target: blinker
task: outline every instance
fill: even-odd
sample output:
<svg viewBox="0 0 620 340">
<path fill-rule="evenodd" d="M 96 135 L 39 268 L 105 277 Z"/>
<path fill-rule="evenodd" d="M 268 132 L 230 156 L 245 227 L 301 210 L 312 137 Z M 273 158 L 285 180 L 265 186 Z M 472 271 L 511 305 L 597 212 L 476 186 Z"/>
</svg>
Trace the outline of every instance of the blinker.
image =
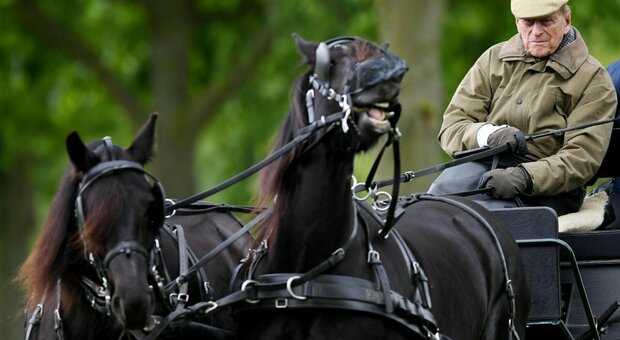
<svg viewBox="0 0 620 340">
<path fill-rule="evenodd" d="M 358 63 L 354 67 L 351 75 L 347 82 L 348 94 L 353 94 L 361 92 L 369 88 L 382 82 L 401 77 L 409 70 L 407 64 L 403 59 L 399 58 L 392 54 L 386 52 Z"/>
</svg>

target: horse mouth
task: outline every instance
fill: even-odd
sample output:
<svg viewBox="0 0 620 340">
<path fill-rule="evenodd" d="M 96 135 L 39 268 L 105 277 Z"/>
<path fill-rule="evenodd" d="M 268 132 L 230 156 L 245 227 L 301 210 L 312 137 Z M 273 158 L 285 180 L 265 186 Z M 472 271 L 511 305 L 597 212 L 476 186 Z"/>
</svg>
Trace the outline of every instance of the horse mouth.
<svg viewBox="0 0 620 340">
<path fill-rule="evenodd" d="M 364 130 L 370 131 L 379 134 L 387 133 L 392 127 L 389 119 L 394 116 L 394 111 L 391 110 L 392 104 L 385 102 L 375 104 L 362 108 L 355 108 L 358 115 L 358 125 Z"/>
</svg>

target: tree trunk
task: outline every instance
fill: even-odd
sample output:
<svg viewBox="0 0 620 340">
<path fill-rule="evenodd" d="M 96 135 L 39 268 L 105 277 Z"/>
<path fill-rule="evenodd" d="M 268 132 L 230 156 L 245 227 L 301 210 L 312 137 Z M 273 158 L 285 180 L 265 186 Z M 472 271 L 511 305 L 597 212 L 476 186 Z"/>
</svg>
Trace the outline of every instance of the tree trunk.
<svg viewBox="0 0 620 340">
<path fill-rule="evenodd" d="M 193 159 L 197 134 L 201 127 L 196 125 L 187 114 L 189 101 L 187 87 L 188 81 L 191 22 L 190 2 L 182 1 L 152 1 L 147 8 L 152 28 L 152 76 L 151 83 L 153 94 L 153 110 L 159 113 L 158 130 L 159 135 L 158 152 L 154 164 L 156 174 L 162 182 L 168 197 L 175 198 L 183 198 L 193 193 L 195 189 L 194 164 Z"/>
<path fill-rule="evenodd" d="M 401 100 L 403 111 L 398 126 L 403 135 L 401 141 L 401 150 L 402 172 L 410 170 L 418 170 L 440 163 L 441 150 L 436 138 L 439 131 L 443 109 L 440 63 L 442 16 L 446 0 L 378 0 L 380 41 L 390 42 L 390 50 L 408 62 L 409 70 L 402 83 Z M 412 183 L 401 186 L 401 193 L 425 192 L 436 175 L 414 179 Z M 383 179 L 392 177 L 392 162 L 391 153 L 387 153 L 378 177 Z"/>
<path fill-rule="evenodd" d="M 9 174 L 0 174 L 0 187 L 3 191 L 3 199 L 0 203 L 0 215 L 4 224 L 0 230 L 0 328 L 3 339 L 18 339 L 23 338 L 23 310 L 25 301 L 22 297 L 23 293 L 17 284 L 12 281 L 19 267 L 27 255 L 30 243 L 29 237 L 32 233 L 32 227 L 34 223 L 34 208 L 33 204 L 34 192 L 31 179 L 26 171 L 21 170 L 31 168 L 22 158 L 14 164 L 13 171 Z"/>
</svg>

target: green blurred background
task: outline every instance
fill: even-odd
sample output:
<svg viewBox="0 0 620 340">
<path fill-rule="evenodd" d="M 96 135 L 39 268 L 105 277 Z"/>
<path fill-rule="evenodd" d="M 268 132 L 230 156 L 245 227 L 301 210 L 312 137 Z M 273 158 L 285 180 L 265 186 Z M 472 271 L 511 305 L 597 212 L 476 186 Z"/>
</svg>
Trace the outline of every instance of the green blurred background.
<svg viewBox="0 0 620 340">
<path fill-rule="evenodd" d="M 68 161 L 64 148 L 64 137 L 76 129 L 86 141 L 110 135 L 116 143 L 126 147 L 151 112 L 159 112 L 158 157 L 148 168 L 162 181 L 168 197 L 182 198 L 204 191 L 266 157 L 275 132 L 289 105 L 289 88 L 296 76 L 304 72 L 290 34 L 295 32 L 310 40 L 319 41 L 342 35 L 357 35 L 379 42 L 390 42 L 390 50 L 409 61 L 410 70 L 402 85 L 403 118 L 399 124 L 402 134 L 403 171 L 421 169 L 446 160 L 435 139 L 443 110 L 463 75 L 486 48 L 516 33 L 509 0 L 225 0 L 166 1 L 162 0 L 21 0 L 0 0 L 0 218 L 4 222 L 0 231 L 0 339 L 23 338 L 22 292 L 11 280 L 28 253 Z M 590 1 L 572 0 L 573 22 L 585 38 L 591 52 L 604 66 L 620 58 L 620 0 Z M 251 204 L 258 177 L 254 176 L 206 200 L 236 204 Z M 375 150 L 357 158 L 356 175 L 362 179 L 374 157 Z M 403 185 L 403 193 L 425 191 L 433 176 Z M 388 158 L 378 177 L 385 178 L 392 172 Z"/>
</svg>

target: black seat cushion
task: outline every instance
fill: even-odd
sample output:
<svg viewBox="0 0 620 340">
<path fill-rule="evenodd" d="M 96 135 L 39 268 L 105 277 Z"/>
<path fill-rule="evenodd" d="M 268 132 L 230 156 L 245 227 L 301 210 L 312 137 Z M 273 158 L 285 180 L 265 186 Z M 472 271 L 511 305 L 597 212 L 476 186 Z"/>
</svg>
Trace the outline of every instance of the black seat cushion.
<svg viewBox="0 0 620 340">
<path fill-rule="evenodd" d="M 570 245 L 578 261 L 609 260 L 620 259 L 620 230 L 616 229 L 609 229 L 607 230 L 598 230 L 585 233 L 564 233 L 560 234 L 560 239 L 564 241 Z"/>
</svg>

